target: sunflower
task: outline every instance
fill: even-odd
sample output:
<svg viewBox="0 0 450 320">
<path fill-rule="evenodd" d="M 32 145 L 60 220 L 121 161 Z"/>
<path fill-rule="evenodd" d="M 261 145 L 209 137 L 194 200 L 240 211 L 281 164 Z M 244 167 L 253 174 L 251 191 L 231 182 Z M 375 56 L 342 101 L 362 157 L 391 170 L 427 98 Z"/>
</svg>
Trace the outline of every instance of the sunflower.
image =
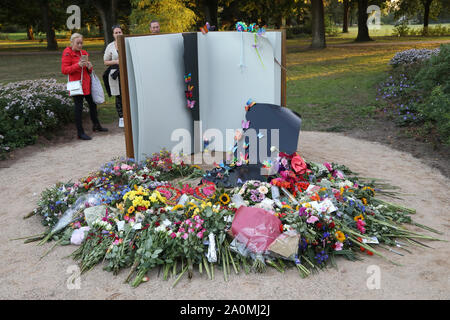
<svg viewBox="0 0 450 320">
<path fill-rule="evenodd" d="M 172 209 L 174 211 L 176 211 L 184 209 L 184 206 L 180 204 L 175 205 Z"/>
<path fill-rule="evenodd" d="M 134 212 L 135 210 L 134 206 L 130 206 L 128 210 L 129 215 L 130 214 Z"/>
<path fill-rule="evenodd" d="M 228 194 L 224 193 L 220 195 L 219 200 L 223 205 L 228 205 L 226 204 L 230 203 L 230 198 Z"/>
<path fill-rule="evenodd" d="M 354 221 L 357 221 L 361 219 L 362 220 L 364 220 L 364 218 L 362 214 L 359 215 L 354 217 Z"/>
<path fill-rule="evenodd" d="M 337 231 L 336 233 L 335 231 L 335 235 L 336 239 L 340 242 L 343 242 L 346 238 L 343 232 L 341 231 Z"/>
</svg>

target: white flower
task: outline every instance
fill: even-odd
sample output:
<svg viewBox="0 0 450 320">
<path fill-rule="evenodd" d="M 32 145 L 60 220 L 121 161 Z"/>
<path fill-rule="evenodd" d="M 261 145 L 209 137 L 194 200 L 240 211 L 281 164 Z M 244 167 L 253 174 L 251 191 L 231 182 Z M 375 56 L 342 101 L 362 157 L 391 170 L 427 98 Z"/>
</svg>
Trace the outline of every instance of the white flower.
<svg viewBox="0 0 450 320">
<path fill-rule="evenodd" d="M 163 225 L 161 225 L 156 228 L 155 229 L 156 232 L 166 232 L 166 227 Z"/>
<path fill-rule="evenodd" d="M 264 186 L 260 186 L 258 189 L 259 192 L 265 195 L 268 193 L 268 188 Z"/>
</svg>

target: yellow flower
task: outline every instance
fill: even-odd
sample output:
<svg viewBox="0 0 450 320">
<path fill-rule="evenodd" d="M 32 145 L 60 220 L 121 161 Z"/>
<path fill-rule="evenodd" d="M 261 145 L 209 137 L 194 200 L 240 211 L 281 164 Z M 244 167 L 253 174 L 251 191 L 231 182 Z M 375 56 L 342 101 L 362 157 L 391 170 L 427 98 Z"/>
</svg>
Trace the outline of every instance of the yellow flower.
<svg viewBox="0 0 450 320">
<path fill-rule="evenodd" d="M 129 207 L 128 212 L 128 214 L 130 214 L 134 212 L 135 210 L 134 206 L 130 206 L 132 207 Z"/>
<path fill-rule="evenodd" d="M 366 198 L 363 198 L 361 199 L 364 205 L 367 205 L 367 201 Z"/>
<path fill-rule="evenodd" d="M 358 216 L 354 217 L 354 221 L 358 221 L 359 219 L 364 220 L 364 218 L 362 214 L 361 214 Z"/>
<path fill-rule="evenodd" d="M 292 207 L 286 204 L 287 205 L 283 205 L 282 208 L 292 209 Z"/>
<path fill-rule="evenodd" d="M 336 233 L 335 231 L 335 235 L 336 239 L 340 242 L 343 242 L 346 238 L 343 232 L 341 231 L 337 231 Z"/>
<path fill-rule="evenodd" d="M 227 205 L 230 201 L 230 197 L 227 195 L 229 194 L 223 193 L 224 194 L 220 195 L 219 200 L 223 205 Z"/>
<path fill-rule="evenodd" d="M 178 204 L 171 209 L 174 211 L 182 210 L 184 207 L 183 205 L 179 204 Z"/>
<path fill-rule="evenodd" d="M 304 207 L 309 208 L 311 208 L 312 207 L 310 203 L 306 203 L 304 206 Z"/>
</svg>

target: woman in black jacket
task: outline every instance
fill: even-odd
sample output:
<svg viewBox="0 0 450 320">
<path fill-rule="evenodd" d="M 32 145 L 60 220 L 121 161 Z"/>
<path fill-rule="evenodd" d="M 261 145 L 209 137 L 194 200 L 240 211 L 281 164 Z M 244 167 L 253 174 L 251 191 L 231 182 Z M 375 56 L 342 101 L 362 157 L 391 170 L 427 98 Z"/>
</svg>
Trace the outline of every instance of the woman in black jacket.
<svg viewBox="0 0 450 320">
<path fill-rule="evenodd" d="M 119 57 L 117 41 L 118 36 L 123 34 L 121 27 L 118 25 L 112 26 L 113 35 L 115 40 L 108 45 L 105 50 L 104 57 L 104 63 L 108 68 L 105 73 L 103 77 L 106 89 L 109 95 L 115 96 L 116 109 L 119 117 L 119 127 L 124 127 L 121 94 L 120 90 L 119 69 Z"/>
</svg>

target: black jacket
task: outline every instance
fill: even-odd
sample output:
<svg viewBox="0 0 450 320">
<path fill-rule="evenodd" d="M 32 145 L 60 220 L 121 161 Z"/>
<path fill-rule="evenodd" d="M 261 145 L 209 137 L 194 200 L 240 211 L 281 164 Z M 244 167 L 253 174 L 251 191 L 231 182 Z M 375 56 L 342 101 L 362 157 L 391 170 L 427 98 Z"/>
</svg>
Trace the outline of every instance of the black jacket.
<svg viewBox="0 0 450 320">
<path fill-rule="evenodd" d="M 111 97 L 111 91 L 109 83 L 109 75 L 111 70 L 115 70 L 115 72 L 110 76 L 114 79 L 115 79 L 119 78 L 119 84 L 120 86 L 120 81 L 119 74 L 120 74 L 119 69 L 119 65 L 110 65 L 105 71 L 103 75 L 103 81 L 107 92 L 109 97 Z"/>
</svg>

